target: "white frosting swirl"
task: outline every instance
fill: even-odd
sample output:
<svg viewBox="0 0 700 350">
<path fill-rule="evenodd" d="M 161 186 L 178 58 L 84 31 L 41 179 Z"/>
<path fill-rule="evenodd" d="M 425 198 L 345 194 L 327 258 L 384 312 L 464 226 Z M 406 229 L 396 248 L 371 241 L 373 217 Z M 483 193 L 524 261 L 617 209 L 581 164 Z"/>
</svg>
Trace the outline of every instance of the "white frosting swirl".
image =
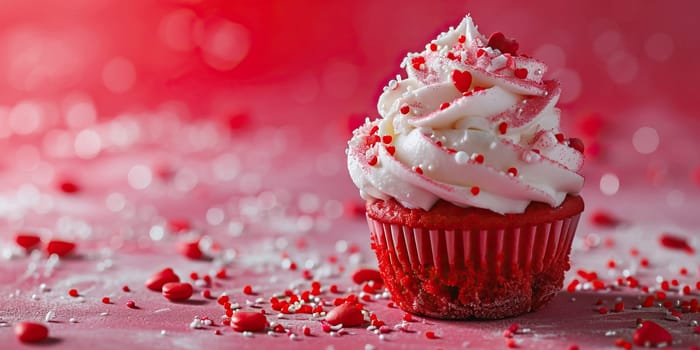
<svg viewBox="0 0 700 350">
<path fill-rule="evenodd" d="M 559 82 L 542 79 L 547 66 L 541 62 L 525 56 L 517 56 L 511 42 L 493 35 L 490 41 L 479 33 L 468 15 L 457 28 L 452 28 L 427 45 L 423 52 L 408 54 L 401 65 L 407 70 L 407 78 L 390 82 L 379 99 L 378 110 L 383 119 L 367 122 L 355 131 L 348 148 L 348 166 L 351 177 L 365 199 L 395 199 L 408 208 L 420 208 L 428 210 L 440 199 L 465 207 L 472 206 L 489 209 L 498 213 L 522 213 L 532 200 L 559 206 L 568 194 L 577 194 L 583 186 L 583 177 L 578 174 L 584 158 L 559 131 L 559 109 L 555 107 L 560 94 Z"/>
</svg>

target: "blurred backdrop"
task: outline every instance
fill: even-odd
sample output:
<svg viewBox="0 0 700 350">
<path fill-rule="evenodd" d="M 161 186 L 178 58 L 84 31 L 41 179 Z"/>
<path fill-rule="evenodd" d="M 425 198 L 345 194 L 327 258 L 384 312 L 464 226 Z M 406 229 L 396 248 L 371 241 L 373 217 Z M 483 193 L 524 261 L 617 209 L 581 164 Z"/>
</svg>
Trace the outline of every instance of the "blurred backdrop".
<svg viewBox="0 0 700 350">
<path fill-rule="evenodd" d="M 44 145 L 37 152 L 51 154 L 50 130 L 58 129 L 74 130 L 73 138 L 97 123 L 128 113 L 183 120 L 212 119 L 233 130 L 251 130 L 273 126 L 304 129 L 313 128 L 342 150 L 351 129 L 365 116 L 376 117 L 376 99 L 385 83 L 399 72 L 399 63 L 407 51 L 417 51 L 450 25 L 456 25 L 466 13 L 471 13 L 483 34 L 501 31 L 519 40 L 522 52 L 538 57 L 549 65 L 549 77 L 563 81 L 561 104 L 565 128 L 586 140 L 588 184 L 614 195 L 623 183 L 667 189 L 676 202 L 681 195 L 697 195 L 700 182 L 700 117 L 697 110 L 699 36 L 696 29 L 699 4 L 694 1 L 619 0 L 603 1 L 510 1 L 506 0 L 458 1 L 319 1 L 184 0 L 180 1 L 48 0 L 20 1 L 1 0 L 0 13 L 0 146 L 7 159 L 24 144 Z M 314 138 L 305 138 L 301 152 L 313 151 Z M 80 142 L 67 140 L 81 156 Z M 100 153 L 88 148 L 87 156 Z"/>
</svg>

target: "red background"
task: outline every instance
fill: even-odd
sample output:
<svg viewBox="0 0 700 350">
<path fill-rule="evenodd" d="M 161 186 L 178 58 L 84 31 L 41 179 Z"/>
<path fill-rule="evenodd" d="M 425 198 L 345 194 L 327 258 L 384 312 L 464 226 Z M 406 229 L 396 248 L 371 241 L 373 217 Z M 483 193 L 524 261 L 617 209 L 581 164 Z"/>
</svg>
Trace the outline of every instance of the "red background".
<svg viewBox="0 0 700 350">
<path fill-rule="evenodd" d="M 1 1 L 0 24 L 0 103 L 9 111 L 19 102 L 39 103 L 48 115 L 58 109 L 58 116 L 47 117 L 36 131 L 40 133 L 61 121 L 61 107 L 76 99 L 90 102 L 99 118 L 110 118 L 124 111 L 152 111 L 165 104 L 176 105 L 184 118 L 226 118 L 243 115 L 248 126 L 280 125 L 347 129 L 348 116 L 376 116 L 375 101 L 383 85 L 399 71 L 398 64 L 407 51 L 418 51 L 441 31 L 458 22 L 469 11 L 485 35 L 497 30 L 519 39 L 522 52 L 537 56 L 550 65 L 549 77 L 561 79 L 565 90 L 561 103 L 565 127 L 589 144 L 589 169 L 602 168 L 630 169 L 634 175 L 647 174 L 653 182 L 668 176 L 683 182 L 698 177 L 697 133 L 700 129 L 695 100 L 695 82 L 700 80 L 696 59 L 700 46 L 695 27 L 698 6 L 692 1 L 439 1 L 363 1 L 341 2 L 315 1 L 138 1 L 72 0 L 68 1 Z M 659 132 L 659 146 L 650 154 L 641 155 L 632 148 L 632 133 L 646 125 Z M 347 133 L 337 139 L 344 144 Z"/>
</svg>

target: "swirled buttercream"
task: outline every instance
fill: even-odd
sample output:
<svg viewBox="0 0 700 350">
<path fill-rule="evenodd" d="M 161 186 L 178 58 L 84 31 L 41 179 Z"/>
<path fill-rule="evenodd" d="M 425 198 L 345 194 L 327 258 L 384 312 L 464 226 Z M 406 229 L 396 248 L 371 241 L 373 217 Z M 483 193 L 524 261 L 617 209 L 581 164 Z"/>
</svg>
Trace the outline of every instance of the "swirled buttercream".
<svg viewBox="0 0 700 350">
<path fill-rule="evenodd" d="M 368 120 L 354 132 L 348 147 L 348 168 L 353 181 L 367 200 L 393 198 L 408 208 L 420 208 L 428 210 L 441 199 L 463 207 L 480 207 L 499 213 L 522 213 L 531 201 L 545 202 L 554 207 L 559 206 L 568 194 L 577 194 L 583 186 L 583 177 L 578 173 L 583 163 L 580 140 L 567 138 L 559 129 L 560 112 L 556 105 L 560 92 L 559 82 L 552 80 L 544 80 L 545 64 L 533 58 L 517 54 L 518 44 L 501 33 L 494 33 L 488 38 L 479 33 L 471 18 L 467 16 L 457 27 L 441 34 L 420 53 L 409 53 L 402 63 L 408 76 L 390 82 L 378 100 L 378 111 L 382 118 L 372 121 Z"/>
</svg>

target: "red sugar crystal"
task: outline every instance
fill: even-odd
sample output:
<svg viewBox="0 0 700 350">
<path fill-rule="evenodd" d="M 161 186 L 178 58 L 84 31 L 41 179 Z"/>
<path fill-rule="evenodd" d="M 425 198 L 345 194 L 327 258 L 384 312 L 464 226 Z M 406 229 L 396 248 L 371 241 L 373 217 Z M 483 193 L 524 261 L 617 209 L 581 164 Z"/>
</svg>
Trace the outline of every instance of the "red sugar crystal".
<svg viewBox="0 0 700 350">
<path fill-rule="evenodd" d="M 446 102 L 444 103 L 442 103 L 439 108 L 441 110 L 443 110 L 449 107 L 450 105 L 450 103 Z"/>
<path fill-rule="evenodd" d="M 102 303 L 105 304 L 111 304 L 111 301 L 109 297 L 103 297 L 102 299 Z"/>
<path fill-rule="evenodd" d="M 137 308 L 135 301 L 131 300 L 127 301 L 126 305 L 128 308 L 135 309 Z"/>
<path fill-rule="evenodd" d="M 32 322 L 20 322 L 15 325 L 14 330 L 16 336 L 19 341 L 26 343 L 35 343 L 43 341 L 48 338 L 49 331 L 47 327 L 41 324 Z"/>
<path fill-rule="evenodd" d="M 72 288 L 74 289 L 70 289 L 68 293 L 70 295 L 68 296 L 74 297 L 78 297 L 79 295 L 79 294 L 77 290 L 77 289 Z"/>
<path fill-rule="evenodd" d="M 400 109 L 401 114 L 407 115 L 410 111 L 410 107 L 406 105 L 404 107 L 403 105 Z"/>
</svg>

